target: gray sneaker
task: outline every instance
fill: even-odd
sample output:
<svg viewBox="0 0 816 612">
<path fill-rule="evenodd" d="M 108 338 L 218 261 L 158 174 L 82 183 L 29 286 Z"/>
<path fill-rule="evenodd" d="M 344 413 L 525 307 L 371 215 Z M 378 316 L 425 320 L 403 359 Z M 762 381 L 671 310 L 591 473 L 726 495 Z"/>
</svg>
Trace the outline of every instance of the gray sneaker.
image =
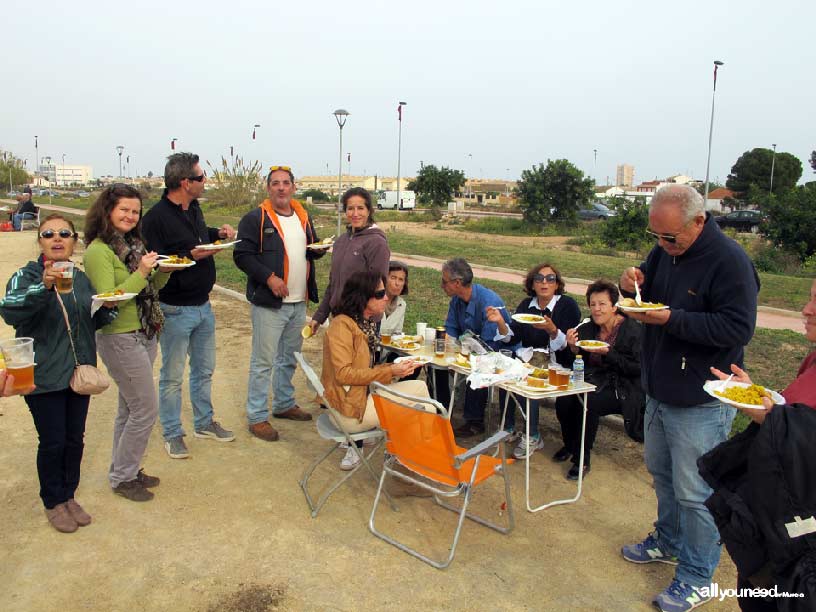
<svg viewBox="0 0 816 612">
<path fill-rule="evenodd" d="M 219 442 L 228 442 L 233 441 L 235 437 L 232 431 L 225 430 L 217 421 L 213 420 L 207 427 L 201 430 L 196 430 L 193 435 L 198 438 L 203 438 L 212 439 Z"/>
<path fill-rule="evenodd" d="M 189 457 L 189 453 L 182 436 L 179 436 L 166 441 L 164 445 L 167 452 L 170 457 L 176 459 L 184 459 Z"/>
</svg>

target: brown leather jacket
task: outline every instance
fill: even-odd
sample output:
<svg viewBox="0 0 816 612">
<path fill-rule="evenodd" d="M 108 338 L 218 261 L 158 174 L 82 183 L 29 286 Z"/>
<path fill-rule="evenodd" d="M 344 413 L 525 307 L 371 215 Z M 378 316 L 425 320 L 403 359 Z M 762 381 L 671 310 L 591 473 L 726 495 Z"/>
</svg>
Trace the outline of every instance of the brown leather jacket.
<svg viewBox="0 0 816 612">
<path fill-rule="evenodd" d="M 362 421 L 366 406 L 368 385 L 376 381 L 388 385 L 393 379 L 391 364 L 381 364 L 370 368 L 370 353 L 365 335 L 353 319 L 345 315 L 338 315 L 332 319 L 324 338 L 323 360 L 321 381 L 325 388 L 325 394 L 332 407 L 345 416 Z"/>
</svg>

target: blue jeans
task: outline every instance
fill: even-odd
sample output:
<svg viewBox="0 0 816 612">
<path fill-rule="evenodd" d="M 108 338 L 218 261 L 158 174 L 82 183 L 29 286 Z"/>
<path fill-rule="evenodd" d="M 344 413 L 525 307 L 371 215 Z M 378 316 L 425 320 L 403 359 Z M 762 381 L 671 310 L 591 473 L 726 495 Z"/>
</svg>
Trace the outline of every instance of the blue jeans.
<svg viewBox="0 0 816 612">
<path fill-rule="evenodd" d="M 197 306 L 177 306 L 160 303 L 165 319 L 165 323 L 160 339 L 162 358 L 159 385 L 159 415 L 165 440 L 185 435 L 181 422 L 181 391 L 186 361 L 189 354 L 190 368 L 189 383 L 195 430 L 199 431 L 209 426 L 213 418 L 211 395 L 212 375 L 215 368 L 215 322 L 210 302 Z"/>
<path fill-rule="evenodd" d="M 279 414 L 295 407 L 294 390 L 292 380 L 296 367 L 294 353 L 301 350 L 303 339 L 300 332 L 306 318 L 306 302 L 283 303 L 279 309 L 252 305 L 251 313 L 253 330 L 246 409 L 249 425 L 265 422 L 268 418 L 268 397 L 271 383 L 274 396 L 272 404 L 274 413 Z"/>
<path fill-rule="evenodd" d="M 655 525 L 660 546 L 665 553 L 677 556 L 679 562 L 675 575 L 678 580 L 697 587 L 708 586 L 720 557 L 719 532 L 704 503 L 712 491 L 699 474 L 696 461 L 699 457 L 727 439 L 736 410 L 717 401 L 689 407 L 666 404 L 647 396 L 645 419 L 645 446 L 644 450 L 646 466 L 653 477 L 658 506 L 658 517 Z"/>
<path fill-rule="evenodd" d="M 22 222 L 24 220 L 28 220 L 37 218 L 35 213 L 20 213 L 18 214 L 14 214 L 12 218 L 12 223 L 14 231 L 20 231 Z"/>
</svg>

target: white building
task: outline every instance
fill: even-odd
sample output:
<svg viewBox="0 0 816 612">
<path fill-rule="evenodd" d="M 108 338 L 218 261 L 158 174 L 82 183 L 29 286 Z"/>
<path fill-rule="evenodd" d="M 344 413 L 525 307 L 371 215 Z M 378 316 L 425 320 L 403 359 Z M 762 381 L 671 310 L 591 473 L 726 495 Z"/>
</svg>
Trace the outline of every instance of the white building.
<svg viewBox="0 0 816 612">
<path fill-rule="evenodd" d="M 76 186 L 86 186 L 93 178 L 93 170 L 92 166 L 82 165 L 72 165 L 56 163 L 41 163 L 38 170 L 38 174 L 46 178 L 52 184 L 59 187 Z"/>
</svg>

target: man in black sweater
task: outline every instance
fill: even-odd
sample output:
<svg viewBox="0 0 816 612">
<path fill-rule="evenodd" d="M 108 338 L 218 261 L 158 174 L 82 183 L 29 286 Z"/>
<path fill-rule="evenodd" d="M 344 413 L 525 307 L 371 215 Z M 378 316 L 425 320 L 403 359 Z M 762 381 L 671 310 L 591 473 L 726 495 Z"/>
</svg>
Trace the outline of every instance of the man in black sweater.
<svg viewBox="0 0 816 612">
<path fill-rule="evenodd" d="M 652 600 L 660 610 L 689 610 L 711 599 L 701 589 L 709 586 L 720 556 L 718 529 L 704 503 L 712 491 L 698 473 L 696 460 L 728 437 L 736 409 L 711 398 L 702 388 L 712 366 L 728 372 L 731 364 L 743 365 L 743 350 L 752 337 L 756 320 L 759 280 L 750 258 L 735 241 L 725 236 L 704 208 L 702 196 L 687 185 L 671 185 L 658 190 L 650 205 L 648 232 L 659 241 L 639 267 L 625 269 L 620 281 L 621 290 L 632 296 L 637 281 L 643 300 L 663 303 L 670 308 L 628 315 L 644 323 L 642 337 L 641 380 L 646 396 L 644 456 L 653 480 L 658 503 L 656 529 L 641 542 L 622 547 L 623 558 L 634 563 L 662 562 L 677 566 L 672 584 Z"/>
<path fill-rule="evenodd" d="M 213 418 L 211 395 L 212 375 L 215 368 L 215 320 L 208 297 L 217 277 L 212 257 L 218 250 L 199 248 L 220 239 L 233 240 L 235 229 L 226 224 L 218 228 L 207 227 L 197 199 L 204 191 L 206 176 L 199 163 L 199 156 L 189 153 L 178 153 L 170 156 L 165 168 L 165 190 L 160 201 L 153 206 L 143 218 L 143 233 L 149 249 L 164 255 L 176 255 L 194 260 L 189 267 L 175 271 L 168 282 L 159 292 L 160 304 L 165 320 L 160 339 L 162 362 L 159 385 L 159 413 L 166 449 L 170 457 L 180 459 L 188 457 L 189 453 L 183 439 L 185 434 L 181 424 L 181 389 L 186 359 L 190 360 L 190 396 L 194 417 L 195 437 L 223 442 L 235 440 L 232 432 L 224 429 Z"/>
</svg>

